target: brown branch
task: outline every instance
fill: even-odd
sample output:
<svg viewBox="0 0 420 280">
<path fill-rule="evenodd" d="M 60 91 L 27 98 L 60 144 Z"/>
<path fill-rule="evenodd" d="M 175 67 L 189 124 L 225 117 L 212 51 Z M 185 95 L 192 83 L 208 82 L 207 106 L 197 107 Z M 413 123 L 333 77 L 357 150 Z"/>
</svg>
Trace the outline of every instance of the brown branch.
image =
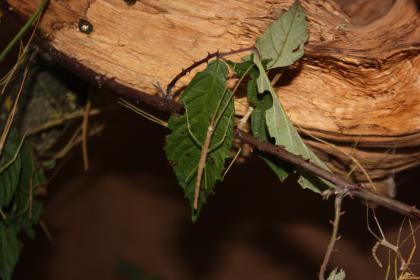
<svg viewBox="0 0 420 280">
<path fill-rule="evenodd" d="M 174 77 L 172 81 L 168 84 L 166 91 L 166 96 L 168 97 L 172 97 L 172 90 L 180 79 L 185 76 L 194 69 L 200 65 L 209 61 L 210 59 L 215 58 L 221 58 L 235 54 L 253 50 L 257 52 L 258 50 L 253 46 L 251 47 L 243 48 L 236 50 L 232 50 L 228 52 L 220 52 L 218 51 L 214 53 L 208 53 L 208 55 L 202 59 L 195 62 L 195 61 L 188 67 L 184 69 L 178 74 Z"/>
<path fill-rule="evenodd" d="M 333 224 L 333 230 L 331 236 L 330 242 L 329 243 L 322 263 L 320 269 L 319 276 L 319 280 L 325 280 L 325 275 L 327 268 L 331 255 L 333 252 L 336 241 L 339 239 L 338 234 L 339 225 L 342 212 L 341 213 L 342 201 L 343 199 L 346 194 L 345 192 L 341 192 L 336 196 L 335 201 L 335 216 Z"/>
<path fill-rule="evenodd" d="M 89 168 L 89 162 L 88 143 L 89 121 L 89 117 L 92 105 L 92 99 L 91 101 L 92 94 L 93 88 L 89 89 L 88 98 L 85 106 L 82 123 L 82 129 L 81 133 L 82 141 L 82 153 L 83 157 L 84 171 L 87 171 Z"/>
<path fill-rule="evenodd" d="M 270 143 L 261 141 L 251 135 L 244 132 L 236 128 L 235 133 L 236 138 L 246 143 L 259 150 L 270 154 L 280 159 L 290 163 L 334 184 L 339 192 L 346 192 L 351 196 L 357 197 L 377 204 L 409 217 L 417 219 L 420 219 L 420 211 L 414 206 L 410 206 L 391 198 L 377 193 L 360 185 L 352 183 L 338 175 L 321 168 L 307 160 L 304 159 L 300 156 L 290 153 L 283 147 L 274 145 Z"/>
<path fill-rule="evenodd" d="M 278 158 L 292 164 L 326 180 L 334 184 L 337 188 L 338 192 L 347 192 L 351 196 L 357 197 L 367 201 L 373 202 L 379 205 L 412 218 L 420 219 L 420 211 L 414 206 L 410 206 L 389 197 L 374 192 L 357 184 L 350 183 L 345 179 L 338 175 L 325 170 L 300 157 L 289 152 L 282 147 L 261 141 L 251 135 L 237 129 L 235 131 L 235 138 L 240 140 L 259 150 L 269 153 Z M 71 71 L 85 80 L 88 80 L 101 87 L 109 89 L 118 94 L 140 103 L 146 104 L 164 112 L 175 113 L 182 113 L 183 109 L 182 105 L 170 99 L 150 95 L 141 91 L 126 86 L 104 76 L 100 76 L 91 69 L 88 68 L 75 59 L 67 56 L 58 51 L 45 40 L 40 39 L 35 42 L 40 49 L 46 51 L 57 61 Z"/>
</svg>

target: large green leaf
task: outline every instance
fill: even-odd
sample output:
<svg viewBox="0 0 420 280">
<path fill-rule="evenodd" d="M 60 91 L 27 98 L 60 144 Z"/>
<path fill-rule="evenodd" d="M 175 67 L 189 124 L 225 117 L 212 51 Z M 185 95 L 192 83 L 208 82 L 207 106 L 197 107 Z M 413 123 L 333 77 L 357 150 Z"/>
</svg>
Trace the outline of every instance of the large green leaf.
<svg viewBox="0 0 420 280">
<path fill-rule="evenodd" d="M 31 151 L 28 145 L 24 144 L 20 152 L 21 164 L 21 169 L 18 186 L 13 200 L 13 206 L 12 208 L 13 216 L 17 216 L 22 214 L 28 210 L 30 202 L 33 194 L 33 190 L 36 185 L 36 180 L 33 180 L 34 174 L 34 169 L 32 155 Z"/>
<path fill-rule="evenodd" d="M 12 200 L 19 183 L 20 174 L 21 170 L 21 157 L 19 152 L 20 140 L 13 129 L 9 134 L 8 138 L 6 142 L 5 147 L 1 156 L 0 157 L 0 209 L 9 206 Z"/>
<path fill-rule="evenodd" d="M 213 135 L 210 142 L 210 151 L 207 156 L 204 172 L 201 183 L 201 189 L 198 202 L 198 209 L 193 211 L 193 222 L 197 219 L 200 211 L 207 198 L 211 193 L 216 182 L 221 179 L 221 175 L 223 171 L 225 160 L 229 155 L 229 151 L 233 143 L 233 127 L 234 109 L 230 91 L 226 90 L 226 83 L 228 72 L 228 67 L 222 62 L 218 60 L 210 63 L 206 69 L 195 76 L 185 90 L 181 98 L 180 102 L 184 104 L 186 111 L 182 116 L 173 115 L 169 120 L 168 126 L 172 132 L 168 137 L 165 149 L 167 157 L 173 167 L 179 183 L 183 188 L 193 210 L 195 184 L 197 173 L 198 164 L 202 150 L 202 143 L 204 143 L 208 128 L 216 113 L 221 116 L 220 120 L 215 128 Z"/>
<path fill-rule="evenodd" d="M 272 107 L 272 98 L 270 94 L 264 94 L 261 98 L 254 103 L 254 110 L 251 117 L 251 127 L 253 135 L 259 139 L 263 141 L 269 141 L 269 137 L 266 124 L 266 111 Z M 289 173 L 285 170 L 290 170 L 290 167 L 284 162 L 282 162 L 278 159 L 268 154 L 259 152 L 259 155 L 267 164 L 273 171 L 278 177 L 280 181 L 284 181 L 288 176 Z M 252 98 L 258 98 L 257 91 L 258 93 L 256 79 L 252 78 L 248 83 L 248 96 L 255 96 Z"/>
<path fill-rule="evenodd" d="M 21 242 L 17 239 L 18 230 L 13 226 L 6 226 L 3 221 L 0 220 L 0 278 L 3 280 L 10 280 L 11 278 L 14 267 L 17 263 L 22 246 Z"/>
<path fill-rule="evenodd" d="M 0 279 L 5 280 L 11 279 L 14 268 L 18 261 L 23 246 L 21 242 L 18 238 L 18 234 L 23 230 L 27 233 L 30 238 L 34 238 L 35 233 L 32 228 L 34 224 L 38 223 L 42 210 L 42 206 L 40 202 L 34 199 L 30 215 L 26 212 L 12 219 L 5 220 L 0 220 Z"/>
<path fill-rule="evenodd" d="M 256 45 L 260 53 L 262 60 L 270 60 L 267 65 L 268 69 L 287 66 L 292 64 L 302 56 L 304 52 L 304 43 L 308 40 L 307 27 L 304 10 L 298 1 L 295 1 L 293 5 L 288 10 L 280 16 L 278 20 L 271 24 L 267 30 L 257 39 Z"/>
<path fill-rule="evenodd" d="M 18 234 L 23 230 L 31 237 L 35 236 L 31 226 L 38 222 L 42 208 L 40 203 L 34 200 L 34 189 L 41 181 L 34 176 L 40 177 L 40 171 L 34 172 L 34 167 L 32 153 L 30 147 L 26 144 L 22 142 L 15 129 L 11 129 L 4 151 L 0 160 L 2 172 L 0 174 L 0 209 L 2 214 L 0 218 L 0 279 L 7 280 L 12 276 L 13 269 L 17 262 L 21 251 L 22 245 L 18 238 Z"/>
<path fill-rule="evenodd" d="M 258 57 L 259 56 L 254 56 L 254 62 L 259 70 L 260 74 L 257 81 L 258 87 L 258 91 L 261 93 L 266 92 L 270 93 L 273 100 L 271 109 L 266 110 L 266 123 L 270 137 L 274 138 L 275 144 L 283 146 L 290 152 L 297 155 L 301 155 L 305 159 L 327 170 L 328 170 L 327 166 L 308 148 L 301 138 L 287 115 L 271 85 L 268 77 Z M 307 173 L 300 169 L 301 173 L 299 180 L 300 185 L 304 188 L 308 188 L 315 192 L 320 192 L 321 185 L 327 185 L 331 187 L 333 186 L 327 182 Z"/>
</svg>

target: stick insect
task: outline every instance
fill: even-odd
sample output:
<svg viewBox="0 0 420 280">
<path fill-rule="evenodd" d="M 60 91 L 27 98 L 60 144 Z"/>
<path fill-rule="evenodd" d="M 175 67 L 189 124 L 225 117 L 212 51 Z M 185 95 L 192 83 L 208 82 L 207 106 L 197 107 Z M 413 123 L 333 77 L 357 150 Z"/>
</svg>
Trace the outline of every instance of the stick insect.
<svg viewBox="0 0 420 280">
<path fill-rule="evenodd" d="M 198 210 L 199 198 L 203 176 L 204 175 L 205 188 L 207 189 L 206 168 L 206 163 L 208 155 L 219 148 L 225 141 L 234 112 L 233 109 L 228 118 L 229 119 L 222 137 L 220 141 L 212 145 L 211 142 L 215 132 L 231 101 L 237 89 L 245 76 L 253 66 L 251 64 L 238 81 L 232 93 L 225 86 L 224 92 L 217 105 L 207 129 L 206 135 L 203 143 L 195 136 L 191 129 L 189 118 L 188 106 L 184 103 L 184 105 L 187 123 L 187 129 L 189 134 L 193 140 L 201 149 L 199 160 L 196 166 L 187 177 L 186 182 L 188 182 L 195 173 L 197 174 L 194 189 L 194 197 L 193 206 L 194 210 Z M 228 94 L 229 95 L 224 105 L 223 102 Z"/>
</svg>

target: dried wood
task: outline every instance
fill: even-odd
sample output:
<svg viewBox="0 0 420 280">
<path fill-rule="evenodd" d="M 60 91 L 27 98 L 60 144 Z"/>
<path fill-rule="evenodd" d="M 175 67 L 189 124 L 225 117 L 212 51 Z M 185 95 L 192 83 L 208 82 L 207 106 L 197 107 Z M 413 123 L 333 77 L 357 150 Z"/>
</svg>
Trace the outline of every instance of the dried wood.
<svg viewBox="0 0 420 280">
<path fill-rule="evenodd" d="M 345 174 L 349 172 L 354 164 L 348 155 L 352 153 L 374 180 L 384 180 L 395 173 L 417 165 L 420 160 L 420 55 L 420 18 L 416 2 L 412 0 L 385 1 L 374 9 L 365 1 L 359 0 L 342 7 L 332 0 L 318 1 L 300 0 L 308 14 L 310 39 L 305 49 L 305 57 L 286 72 L 287 80 L 278 85 L 278 95 L 294 123 L 311 134 L 337 146 L 342 153 L 330 145 L 311 139 L 307 140 L 335 171 Z M 272 1 L 268 0 L 251 1 L 239 0 L 141 0 L 130 6 L 121 0 L 74 0 L 62 1 L 52 0 L 40 26 L 42 35 L 59 52 L 97 73 L 98 79 L 114 79 L 118 84 L 153 95 L 157 93 L 153 85 L 157 80 L 164 86 L 184 67 L 214 51 L 223 51 L 252 46 L 257 36 L 291 4 L 291 0 Z M 41 1 L 28 0 L 7 0 L 20 15 L 29 16 Z M 93 26 L 93 33 L 86 34 L 79 31 L 78 24 L 80 19 L 88 20 Z M 356 168 L 350 177 L 355 181 L 366 182 L 367 178 L 360 168 Z M 246 100 L 242 98 L 235 103 L 239 116 L 247 110 Z M 178 90 L 186 85 L 193 73 L 178 83 Z"/>
</svg>

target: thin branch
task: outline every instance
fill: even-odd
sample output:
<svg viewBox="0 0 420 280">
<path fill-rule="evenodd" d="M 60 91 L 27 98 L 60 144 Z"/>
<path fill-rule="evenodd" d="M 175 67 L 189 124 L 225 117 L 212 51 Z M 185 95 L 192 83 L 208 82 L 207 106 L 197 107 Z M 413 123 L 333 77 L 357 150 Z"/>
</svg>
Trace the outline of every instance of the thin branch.
<svg viewBox="0 0 420 280">
<path fill-rule="evenodd" d="M 4 60 L 7 55 L 30 28 L 35 21 L 41 16 L 47 6 L 49 2 L 49 0 L 43 0 L 45 1 L 41 2 L 36 10 L 28 20 L 26 23 L 15 36 L 9 43 L 6 47 L 0 54 L 0 62 Z"/>
<path fill-rule="evenodd" d="M 84 171 L 87 171 L 89 168 L 88 144 L 87 141 L 88 141 L 89 121 L 89 117 L 92 104 L 92 99 L 91 101 L 92 96 L 92 92 L 93 88 L 92 87 L 89 91 L 88 96 L 85 107 L 84 112 L 82 124 L 82 132 L 81 130 L 82 136 L 82 150 L 84 167 Z"/>
<path fill-rule="evenodd" d="M 257 149 L 261 151 L 266 152 L 280 159 L 290 163 L 334 184 L 339 192 L 348 192 L 348 195 L 360 198 L 367 201 L 373 202 L 377 204 L 409 217 L 417 219 L 420 219 L 420 211 L 414 206 L 410 206 L 389 197 L 382 195 L 360 185 L 352 183 L 340 176 L 324 169 L 297 155 L 291 153 L 281 146 L 277 146 L 267 142 L 261 141 L 251 135 L 244 132 L 236 128 L 235 133 L 236 138 L 239 139 Z"/>
<path fill-rule="evenodd" d="M 240 140 L 259 150 L 269 153 L 278 158 L 301 168 L 332 183 L 337 187 L 338 191 L 348 191 L 349 195 L 373 202 L 381 206 L 411 218 L 420 219 L 420 211 L 414 206 L 410 206 L 396 200 L 374 192 L 357 184 L 351 183 L 339 175 L 330 172 L 323 169 L 300 157 L 289 152 L 283 147 L 264 142 L 243 131 L 235 129 L 235 138 Z M 39 48 L 49 53 L 53 58 L 75 74 L 86 80 L 102 86 L 102 88 L 107 88 L 113 91 L 117 94 L 151 106 L 160 111 L 179 114 L 183 112 L 183 106 L 173 100 L 151 95 L 119 83 L 115 79 L 109 78 L 103 75 L 98 75 L 96 72 L 82 64 L 79 61 L 60 52 L 45 40 L 40 39 L 36 41 Z"/>
<path fill-rule="evenodd" d="M 63 125 L 70 121 L 80 118 L 82 118 L 86 111 L 78 110 L 73 112 L 63 114 L 62 116 L 56 119 L 52 119 L 37 127 L 32 127 L 28 129 L 26 133 L 28 137 L 29 137 L 52 128 Z M 100 115 L 101 111 L 97 109 L 91 109 L 89 113 L 89 117 Z"/>
<path fill-rule="evenodd" d="M 342 192 L 338 194 L 337 195 L 335 199 L 335 216 L 333 224 L 333 229 L 330 241 L 325 254 L 322 265 L 321 264 L 319 275 L 319 280 L 324 280 L 327 267 L 328 264 L 332 253 L 334 249 L 335 244 L 338 239 L 337 234 L 338 236 L 338 232 L 341 214 L 342 201 L 346 194 L 345 192 Z"/>
<path fill-rule="evenodd" d="M 166 96 L 172 96 L 172 90 L 180 79 L 185 76 L 194 69 L 201 65 L 202 64 L 207 62 L 213 58 L 220 58 L 228 56 L 235 54 L 253 50 L 256 51 L 256 49 L 253 45 L 252 47 L 243 48 L 236 50 L 232 50 L 228 52 L 219 52 L 219 51 L 212 53 L 208 53 L 208 55 L 204 58 L 195 62 L 188 67 L 184 69 L 178 74 L 174 77 L 172 81 L 168 84 L 166 91 Z"/>
<path fill-rule="evenodd" d="M 0 155 L 2 155 L 3 150 L 6 143 L 7 138 L 9 134 L 9 132 L 12 126 L 13 121 L 17 111 L 20 98 L 23 91 L 24 87 L 29 71 L 29 62 L 26 68 L 25 66 L 25 69 L 23 75 L 17 94 L 12 108 L 7 118 L 4 128 L 0 137 Z"/>
</svg>

